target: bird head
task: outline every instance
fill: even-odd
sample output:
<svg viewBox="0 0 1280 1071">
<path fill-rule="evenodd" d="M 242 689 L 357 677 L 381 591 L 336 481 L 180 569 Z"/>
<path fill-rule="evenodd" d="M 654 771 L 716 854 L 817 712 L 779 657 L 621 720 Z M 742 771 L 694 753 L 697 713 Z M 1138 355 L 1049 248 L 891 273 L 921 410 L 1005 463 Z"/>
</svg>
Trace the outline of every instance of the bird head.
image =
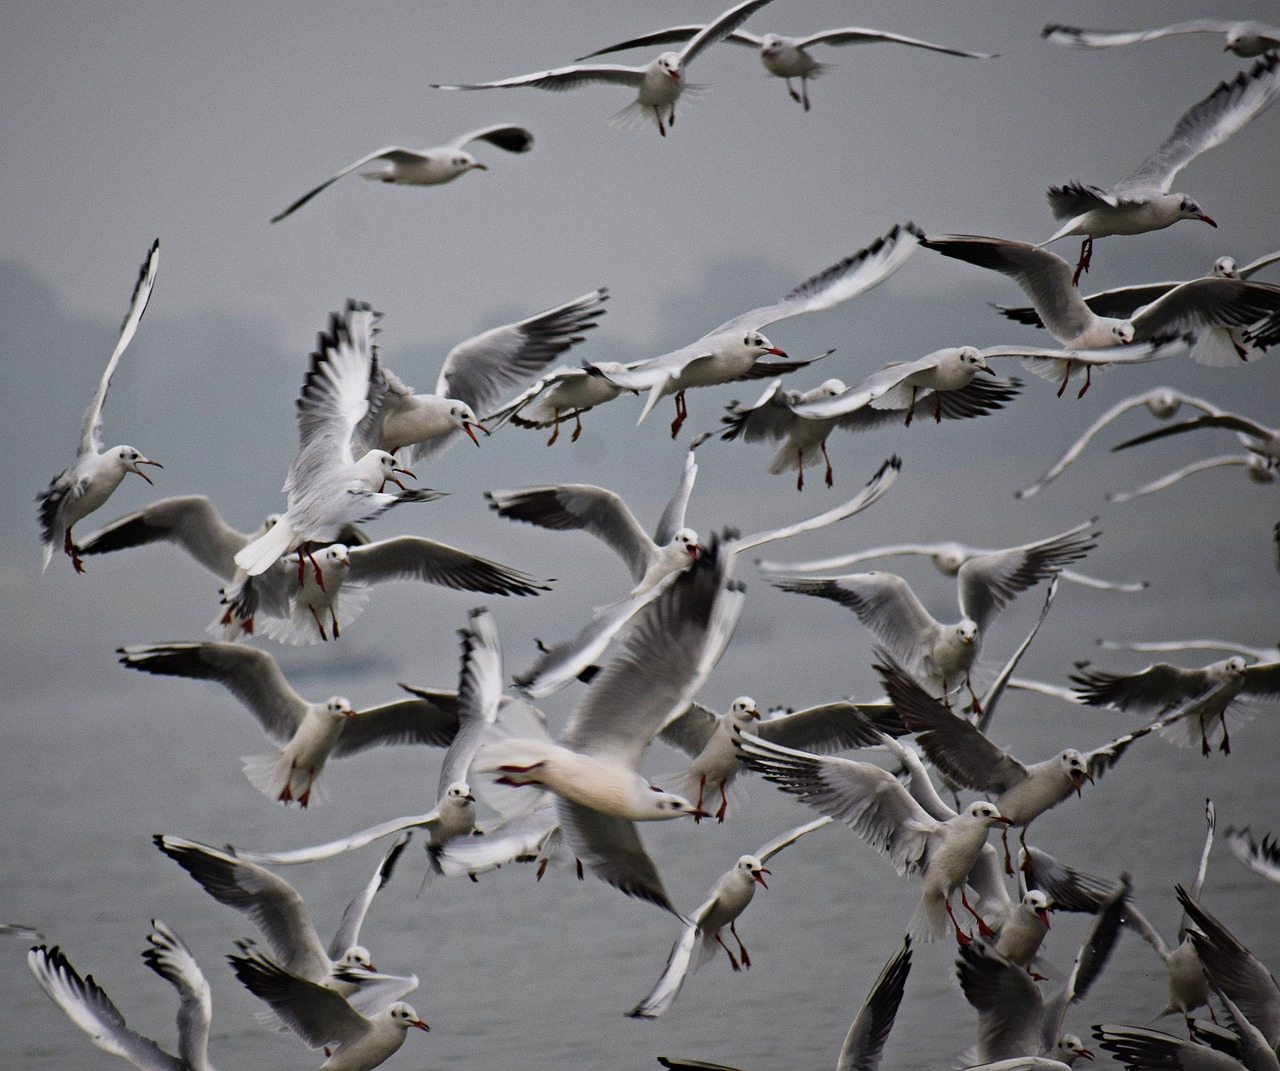
<svg viewBox="0 0 1280 1071">
<path fill-rule="evenodd" d="M 132 472 L 139 475 L 150 484 L 154 483 L 151 479 L 139 466 L 147 465 L 164 468 L 159 462 L 148 459 L 135 449 L 126 445 L 115 447 L 111 454 L 126 472 Z"/>
<path fill-rule="evenodd" d="M 742 855 L 736 865 L 736 870 L 749 876 L 751 880 L 759 884 L 763 887 L 769 888 L 762 875 L 771 874 L 758 858 L 752 855 Z"/>
</svg>

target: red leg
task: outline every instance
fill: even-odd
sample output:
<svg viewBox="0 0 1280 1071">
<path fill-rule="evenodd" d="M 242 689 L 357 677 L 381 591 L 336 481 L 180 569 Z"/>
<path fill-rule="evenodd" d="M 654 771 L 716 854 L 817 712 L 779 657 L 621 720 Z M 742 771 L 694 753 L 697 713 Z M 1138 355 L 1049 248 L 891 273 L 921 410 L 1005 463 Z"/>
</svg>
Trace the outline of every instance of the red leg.
<svg viewBox="0 0 1280 1071">
<path fill-rule="evenodd" d="M 821 452 L 825 462 L 825 482 L 828 487 L 832 487 L 834 482 L 832 466 L 825 445 L 825 440 L 823 440 L 820 445 Z"/>
<path fill-rule="evenodd" d="M 574 414 L 575 420 L 575 429 L 571 436 L 571 442 L 577 442 L 582 432 L 581 417 L 581 409 L 577 409 Z"/>
<path fill-rule="evenodd" d="M 1011 876 L 1014 874 L 1009 847 L 1007 841 L 1007 837 L 1008 827 L 1002 827 L 1001 835 L 1004 852 L 1004 861 L 1005 873 Z"/>
<path fill-rule="evenodd" d="M 966 672 L 965 683 L 971 697 L 972 703 L 972 710 L 974 714 L 982 714 L 982 707 L 980 701 L 973 688 L 969 672 Z"/>
<path fill-rule="evenodd" d="M 733 953 L 725 943 L 717 931 L 715 939 L 725 951 L 729 958 L 732 969 L 737 973 L 740 969 L 739 964 Z"/>
<path fill-rule="evenodd" d="M 719 785 L 721 799 L 721 803 L 715 815 L 717 819 L 718 823 L 723 823 L 727 807 L 726 783 L 723 779 Z"/>
<path fill-rule="evenodd" d="M 65 534 L 64 543 L 64 550 L 67 555 L 71 557 L 74 569 L 78 573 L 84 573 L 85 571 L 82 559 L 80 558 L 77 547 L 73 540 L 70 528 L 68 528 Z"/>
<path fill-rule="evenodd" d="M 309 543 L 304 543 L 305 552 L 312 565 L 317 584 L 322 591 L 326 590 L 321 568 L 314 557 Z"/>
<path fill-rule="evenodd" d="M 1077 395 L 1078 398 L 1082 398 L 1091 385 L 1091 366 L 1086 364 L 1085 367 L 1086 369 L 1084 382 Z"/>
<path fill-rule="evenodd" d="M 941 391 L 935 391 L 935 423 L 940 424 L 942 419 Z"/>
<path fill-rule="evenodd" d="M 674 440 L 687 417 L 687 408 L 685 402 L 685 391 L 681 390 L 675 396 L 677 415 L 671 426 L 671 436 Z"/>
<path fill-rule="evenodd" d="M 279 801 L 287 804 L 293 800 L 292 787 L 292 778 L 296 768 L 296 763 L 292 761 L 290 767 L 286 782 L 278 798 Z"/>
<path fill-rule="evenodd" d="M 332 634 L 335 640 L 340 637 L 339 623 L 336 617 L 335 607 L 331 604 L 330 609 Z"/>
<path fill-rule="evenodd" d="M 996 936 L 995 932 L 990 928 L 972 906 L 968 903 L 966 895 L 962 887 L 961 894 L 962 904 L 973 916 L 978 924 L 980 935 L 988 938 Z"/>
<path fill-rule="evenodd" d="M 1225 710 L 1221 718 L 1222 722 L 1222 728 L 1223 736 L 1220 746 L 1220 750 L 1225 754 L 1230 754 L 1230 748 L 1229 735 L 1225 718 Z"/>
<path fill-rule="evenodd" d="M 964 945 L 971 943 L 972 938 L 961 931 L 948 898 L 943 901 L 948 915 L 952 921 L 955 932 L 956 939 L 959 944 Z"/>
<path fill-rule="evenodd" d="M 740 937 L 736 932 L 736 920 L 730 922 L 730 930 L 738 944 L 741 964 L 745 968 L 750 968 L 751 962 L 748 952 Z"/>
<path fill-rule="evenodd" d="M 304 579 L 305 560 L 303 551 L 300 546 L 297 552 L 298 558 L 297 581 L 299 586 L 302 586 Z"/>
<path fill-rule="evenodd" d="M 807 87 L 807 78 L 802 75 L 801 80 L 802 98 L 803 110 L 807 113 L 810 109 L 810 102 Z"/>
<path fill-rule="evenodd" d="M 701 812 L 703 802 L 706 779 L 706 774 L 700 776 L 698 797 L 695 806 L 697 812 Z M 696 824 L 700 824 L 702 817 L 702 813 L 695 813 L 693 817 Z"/>
<path fill-rule="evenodd" d="M 666 128 L 664 124 L 662 115 L 660 109 L 654 108 L 659 130 L 661 136 L 666 137 Z"/>
<path fill-rule="evenodd" d="M 1061 397 L 1065 390 L 1071 373 L 1073 369 L 1074 362 L 1071 360 L 1066 360 L 1065 369 L 1062 382 L 1055 396 Z"/>
<path fill-rule="evenodd" d="M 913 386 L 911 400 L 904 422 L 904 426 L 909 427 L 912 421 L 917 392 L 918 388 Z"/>
<path fill-rule="evenodd" d="M 1090 267 L 1093 245 L 1093 240 L 1092 236 L 1087 236 L 1082 243 L 1080 255 L 1072 280 L 1073 285 L 1078 285 L 1079 278 L 1082 273 L 1087 273 Z"/>
<path fill-rule="evenodd" d="M 560 412 L 557 407 L 554 411 L 554 430 L 546 445 L 551 446 L 557 441 L 560 430 Z"/>
<path fill-rule="evenodd" d="M 323 623 L 314 606 L 307 605 L 318 627 L 320 635 L 322 641 L 328 641 L 328 636 Z"/>
</svg>

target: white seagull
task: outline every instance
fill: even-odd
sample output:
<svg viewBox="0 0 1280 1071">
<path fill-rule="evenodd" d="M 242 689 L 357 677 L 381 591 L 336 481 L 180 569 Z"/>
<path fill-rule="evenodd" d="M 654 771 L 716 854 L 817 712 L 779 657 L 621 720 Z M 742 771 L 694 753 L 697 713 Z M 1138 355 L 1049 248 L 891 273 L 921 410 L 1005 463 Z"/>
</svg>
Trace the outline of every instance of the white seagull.
<svg viewBox="0 0 1280 1071">
<path fill-rule="evenodd" d="M 772 75 L 785 80 L 789 95 L 809 112 L 808 81 L 818 77 L 833 66 L 814 59 L 807 50 L 817 45 L 838 46 L 878 43 L 898 44 L 966 58 L 995 58 L 995 54 L 961 50 L 894 33 L 858 27 L 843 27 L 800 36 L 789 36 L 773 33 L 760 36 L 741 30 L 735 30 L 724 38 L 726 42 L 758 49 L 763 66 Z M 601 49 L 583 56 L 579 60 L 634 48 L 676 43 L 688 40 L 704 28 L 698 25 L 671 27 Z M 792 79 L 800 79 L 800 92 L 792 87 Z"/>
<path fill-rule="evenodd" d="M 1234 855 L 1246 866 L 1271 882 L 1280 883 L 1280 843 L 1273 834 L 1264 834 L 1259 842 L 1247 826 L 1243 830 L 1230 829 L 1223 835 Z"/>
<path fill-rule="evenodd" d="M 895 226 L 870 245 L 832 265 L 800 284 L 780 301 L 739 314 L 687 346 L 635 365 L 595 362 L 592 366 L 621 388 L 650 391 L 637 423 L 641 423 L 661 398 L 674 393 L 677 414 L 672 426 L 673 439 L 688 415 L 683 398 L 686 388 L 726 383 L 748 375 L 762 355 L 788 356 L 761 333 L 765 326 L 798 315 L 828 309 L 872 289 L 899 269 L 913 252 L 922 232 L 911 222 Z"/>
<path fill-rule="evenodd" d="M 826 440 L 836 427 L 853 433 L 902 423 L 898 411 L 863 406 L 838 416 L 820 418 L 811 415 L 810 404 L 846 396 L 849 389 L 841 379 L 832 378 L 807 391 L 781 390 L 781 379 L 773 380 L 755 403 L 746 406 L 735 401 L 728 404 L 719 435 L 724 442 L 739 439 L 745 442 L 778 441 L 782 444 L 767 470 L 776 476 L 791 469 L 797 469 L 797 490 L 803 490 L 805 461 L 819 451 L 825 463 L 825 483 L 833 487 L 834 480 L 831 462 L 826 450 Z M 971 381 L 965 388 L 935 394 L 935 410 L 944 419 L 969 419 L 999 409 L 1019 393 L 1020 380 Z"/>
<path fill-rule="evenodd" d="M 484 141 L 512 153 L 526 153 L 532 148 L 533 134 L 523 127 L 506 124 L 495 124 L 468 132 L 448 143 L 423 150 L 415 150 L 394 146 L 384 147 L 368 154 L 344 167 L 270 219 L 273 224 L 281 221 L 339 179 L 350 173 L 375 162 L 384 162 L 388 166 L 363 172 L 364 177 L 390 184 L 418 186 L 432 186 L 449 182 L 472 170 L 488 170 L 487 165 L 477 160 L 465 147 L 474 141 Z"/>
<path fill-rule="evenodd" d="M 549 363 L 585 338 L 584 332 L 596 326 L 608 296 L 607 289 L 601 288 L 516 322 L 492 328 L 453 347 L 446 356 L 432 394 L 418 395 L 382 365 L 381 369 L 385 387 L 378 416 L 378 446 L 413 463 L 438 453 L 464 432 L 478 445 L 475 430 L 490 431 L 475 415 L 496 403 L 501 392 L 522 382 L 528 376 L 541 372 Z"/>
<path fill-rule="evenodd" d="M 1221 428 L 1234 431 L 1241 444 L 1252 454 L 1273 467 L 1280 462 L 1280 428 L 1269 427 L 1242 415 L 1218 409 L 1213 409 L 1200 416 L 1162 427 L 1127 440 L 1113 447 L 1113 452 L 1129 448 L 1142 443 L 1203 428 Z"/>
<path fill-rule="evenodd" d="M 207 1052 L 212 1012 L 210 987 L 186 943 L 161 920 L 153 918 L 147 948 L 142 955 L 145 964 L 177 989 L 180 1001 L 177 1019 L 179 1056 L 173 1056 L 154 1041 L 132 1030 L 110 997 L 90 975 L 82 978 L 58 946 L 50 948 L 42 944 L 28 951 L 27 964 L 40 987 L 101 1050 L 124 1059 L 141 1071 L 212 1071 Z"/>
<path fill-rule="evenodd" d="M 104 451 L 102 439 L 103 410 L 111 379 L 121 356 L 134 337 L 151 295 L 158 267 L 159 243 L 155 240 L 143 265 L 114 349 L 84 417 L 75 461 L 52 481 L 38 496 L 43 561 L 42 571 L 46 569 L 58 544 L 71 559 L 76 572 L 83 572 L 84 568 L 72 535 L 72 528 L 80 520 L 104 504 L 129 472 L 135 472 L 148 482 L 152 482 L 139 465 L 162 466 L 144 456 L 131 446 L 121 445 Z"/>
<path fill-rule="evenodd" d="M 670 953 L 663 974 L 648 995 L 627 1014 L 633 1018 L 655 1019 L 668 1009 L 678 996 L 686 977 L 714 955 L 717 945 L 724 950 L 734 972 L 751 967 L 751 959 L 736 929 L 736 920 L 753 900 L 757 885 L 768 888 L 763 876 L 772 873 L 766 866 L 773 857 L 807 833 L 831 823 L 833 819 L 825 816 L 786 832 L 773 839 L 754 853 L 741 856 L 733 867 L 718 878 L 707 900 L 686 919 L 681 932 Z M 737 958 L 722 935 L 726 927 L 738 945 Z"/>
<path fill-rule="evenodd" d="M 1040 35 L 1053 44 L 1076 48 L 1094 49 L 1124 46 L 1156 40 L 1171 36 L 1195 33 L 1209 33 L 1226 36 L 1223 51 L 1229 51 L 1243 58 L 1253 58 L 1280 47 L 1280 29 L 1254 20 L 1194 19 L 1148 30 L 1120 31 L 1093 30 L 1057 24 L 1046 25 Z"/>
<path fill-rule="evenodd" d="M 1094 238 L 1117 234 L 1138 234 L 1167 227 L 1181 219 L 1196 219 L 1217 225 L 1189 195 L 1171 192 L 1172 183 L 1180 171 L 1199 155 L 1217 146 L 1270 106 L 1280 94 L 1280 54 L 1268 54 L 1259 59 L 1248 72 L 1241 72 L 1229 81 L 1222 82 L 1205 98 L 1190 108 L 1178 121 L 1171 135 L 1124 180 L 1111 188 L 1075 183 L 1048 188 L 1048 197 L 1054 218 L 1066 222 L 1046 241 L 1051 242 L 1072 234 L 1085 235 L 1073 282 L 1089 267 Z"/>
<path fill-rule="evenodd" d="M 1230 753 L 1230 742 L 1226 714 L 1236 710 L 1237 697 L 1258 697 L 1280 700 L 1280 661 L 1248 665 L 1243 657 L 1237 655 L 1196 669 L 1187 669 L 1164 663 L 1155 663 L 1136 673 L 1118 674 L 1084 667 L 1070 677 L 1080 698 L 1089 705 L 1115 707 L 1122 710 L 1158 711 L 1162 722 L 1169 726 L 1185 720 L 1189 746 L 1199 739 L 1204 756 L 1210 753 L 1210 737 L 1216 729 L 1221 729 L 1220 750 Z"/>
<path fill-rule="evenodd" d="M 1058 569 L 1085 556 L 1096 544 L 1097 533 L 1089 521 L 1055 536 L 988 555 L 977 555 L 961 566 L 957 574 L 957 592 L 962 618 L 954 625 L 945 625 L 931 616 L 903 578 L 895 574 L 876 572 L 825 577 L 801 577 L 772 580 L 782 590 L 831 599 L 852 610 L 863 624 L 877 634 L 893 656 L 942 697 L 963 680 L 976 706 L 981 709 L 970 678 L 983 638 L 1000 610 L 1016 595 L 1052 575 Z"/>
<path fill-rule="evenodd" d="M 765 741 L 739 730 L 738 739 L 742 762 L 813 808 L 844 823 L 869 844 L 887 855 L 899 874 L 921 874 L 923 881 L 922 897 L 908 927 L 914 940 L 934 941 L 945 935 L 949 917 L 959 941 L 968 940 L 961 932 L 949 901 L 953 893 L 960 891 L 963 904 L 977 918 L 963 888 L 983 849 L 991 826 L 1009 822 L 990 801 L 976 801 L 947 821 L 936 820 L 888 771 L 874 765 L 833 756 L 818 756 Z"/>
<path fill-rule="evenodd" d="M 742 0 L 698 31 L 679 52 L 665 51 L 649 63 L 640 67 L 611 64 L 573 65 L 486 83 L 452 85 L 432 84 L 433 88 L 452 90 L 472 90 L 529 86 L 558 92 L 598 83 L 622 85 L 637 91 L 637 99 L 616 115 L 613 121 L 619 125 L 628 125 L 634 121 L 654 120 L 662 137 L 675 121 L 675 104 L 685 90 L 691 88 L 686 81 L 686 70 L 697 56 L 738 27 L 771 0 Z"/>
<path fill-rule="evenodd" d="M 650 742 L 669 721 L 684 711 L 727 645 L 745 599 L 741 586 L 730 579 L 733 557 L 714 540 L 692 568 L 674 576 L 662 594 L 645 608 L 630 630 L 624 649 L 595 679 L 572 716 L 559 745 L 545 735 L 500 736 L 480 748 L 473 768 L 491 774 L 497 784 L 540 787 L 556 794 L 557 813 L 567 846 L 593 873 L 626 893 L 674 912 L 656 868 L 640 840 L 634 822 L 674 819 L 697 811 L 686 798 L 657 789 L 637 770 Z"/>
<path fill-rule="evenodd" d="M 332 314 L 328 332 L 321 333 L 297 404 L 300 446 L 283 488 L 288 496 L 288 509 L 273 527 L 234 555 L 235 564 L 252 577 L 265 572 L 281 556 L 299 549 L 299 580 L 311 541 L 334 542 L 347 525 L 371 519 L 403 501 L 430 501 L 441 493 L 425 489 L 405 490 L 395 475 L 402 472 L 391 453 L 378 449 L 371 435 L 378 416 L 380 371 L 374 340 L 378 315 L 367 304 L 351 301 L 342 314 Z M 381 488 L 390 480 L 402 488 L 395 494 L 382 493 Z"/>
<path fill-rule="evenodd" d="M 333 1051 L 319 1071 L 370 1071 L 398 1051 L 411 1027 L 429 1031 L 429 1027 L 407 1003 L 397 1001 L 371 1017 L 365 1017 L 337 992 L 291 973 L 260 954 L 250 953 L 228 957 L 236 976 L 247 989 L 265 1002 L 308 1046 Z"/>
<path fill-rule="evenodd" d="M 1197 338 L 1189 355 L 1199 363 L 1214 367 L 1229 367 L 1256 359 L 1268 345 L 1274 344 L 1276 327 L 1273 323 L 1265 322 L 1257 325 L 1264 346 L 1255 346 L 1246 335 L 1250 329 L 1245 327 L 1223 327 L 1210 325 L 1197 332 Z M 1157 301 L 1186 284 L 1188 279 L 1176 282 L 1161 282 L 1120 287 L 1083 296 L 1083 300 L 1090 310 L 1098 316 L 1131 319 Z M 1272 252 L 1242 267 L 1237 267 L 1235 260 L 1228 256 L 1217 258 L 1208 274 L 1201 278 L 1229 280 L 1261 301 L 1276 300 L 1280 291 L 1273 287 L 1259 289 L 1249 281 L 1256 272 L 1280 259 L 1280 252 Z M 1035 307 L 995 306 L 1009 319 L 1035 327 L 1045 327 Z"/>
<path fill-rule="evenodd" d="M 318 935 L 303 899 L 288 882 L 258 865 L 203 844 L 158 833 L 152 837 L 157 848 L 180 865 L 213 899 L 246 915 L 259 928 L 275 955 L 293 973 L 350 998 L 354 1006 L 369 1013 L 386 1006 L 419 986 L 417 975 L 397 976 L 377 973 L 368 949 L 360 943 L 360 930 L 374 896 L 388 881 L 408 838 L 404 837 L 386 854 L 372 877 L 345 909 L 340 925 L 327 947 Z"/>
<path fill-rule="evenodd" d="M 380 745 L 419 744 L 442 747 L 451 743 L 458 726 L 456 709 L 448 693 L 405 699 L 357 711 L 345 697 L 335 695 L 321 702 L 309 702 L 292 689 L 271 654 L 244 645 L 219 642 L 204 642 L 118 648 L 121 664 L 148 673 L 214 681 L 224 686 L 254 717 L 268 735 L 282 746 L 276 753 L 244 758 L 245 775 L 264 795 L 305 808 L 311 800 L 318 778 L 330 756 L 342 757 Z"/>
</svg>

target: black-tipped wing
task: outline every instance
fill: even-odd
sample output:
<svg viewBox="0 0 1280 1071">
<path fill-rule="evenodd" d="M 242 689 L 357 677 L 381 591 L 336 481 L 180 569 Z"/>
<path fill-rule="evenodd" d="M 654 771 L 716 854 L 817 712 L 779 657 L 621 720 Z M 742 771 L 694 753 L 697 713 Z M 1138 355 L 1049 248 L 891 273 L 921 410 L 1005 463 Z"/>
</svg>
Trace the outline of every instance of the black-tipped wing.
<svg viewBox="0 0 1280 1071">
<path fill-rule="evenodd" d="M 547 585 L 525 573 L 434 540 L 411 536 L 403 536 L 367 544 L 348 551 L 351 564 L 349 582 L 373 584 L 393 580 L 415 580 L 437 584 L 455 589 L 502 595 L 536 595 L 551 589 Z"/>
</svg>

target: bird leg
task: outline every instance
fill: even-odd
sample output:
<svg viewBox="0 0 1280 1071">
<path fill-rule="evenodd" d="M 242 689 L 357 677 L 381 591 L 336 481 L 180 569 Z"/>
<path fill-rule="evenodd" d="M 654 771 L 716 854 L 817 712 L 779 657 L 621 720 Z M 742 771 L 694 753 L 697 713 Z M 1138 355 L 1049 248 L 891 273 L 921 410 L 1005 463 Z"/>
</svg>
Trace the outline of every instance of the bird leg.
<svg viewBox="0 0 1280 1071">
<path fill-rule="evenodd" d="M 679 390 L 675 396 L 675 400 L 677 415 L 671 426 L 671 436 L 674 440 L 687 417 L 687 407 L 685 401 L 685 390 Z"/>
<path fill-rule="evenodd" d="M 807 113 L 810 109 L 810 102 L 808 94 L 807 82 L 808 80 L 806 76 L 801 76 L 801 85 L 803 110 Z"/>
<path fill-rule="evenodd" d="M 970 936 L 962 932 L 956 919 L 948 897 L 944 898 L 944 904 L 948 915 L 952 921 L 957 942 L 961 945 L 967 945 L 971 943 L 972 939 Z"/>
<path fill-rule="evenodd" d="M 736 972 L 740 971 L 740 967 L 738 961 L 730 949 L 721 938 L 718 931 L 715 935 L 715 939 L 725 951 L 729 958 L 732 969 Z"/>
<path fill-rule="evenodd" d="M 558 407 L 554 409 L 554 430 L 546 445 L 551 446 L 557 441 L 560 430 L 560 411 Z"/>
<path fill-rule="evenodd" d="M 336 612 L 335 607 L 332 603 L 330 606 L 331 624 L 332 633 L 335 640 L 340 637 L 340 631 L 338 619 L 336 617 Z"/>
<path fill-rule="evenodd" d="M 970 673 L 966 670 L 965 683 L 971 697 L 972 704 L 971 709 L 974 714 L 982 715 L 983 710 L 980 701 L 974 690 L 971 680 Z"/>
<path fill-rule="evenodd" d="M 1072 285 L 1078 285 L 1079 278 L 1082 273 L 1087 273 L 1090 267 L 1093 248 L 1093 236 L 1086 236 L 1082 243 L 1079 260 L 1074 272 L 1072 280 Z"/>
<path fill-rule="evenodd" d="M 574 411 L 575 425 L 575 429 L 571 436 L 571 442 L 577 442 L 582 432 L 581 417 L 581 408 Z"/>
<path fill-rule="evenodd" d="M 1220 750 L 1225 754 L 1230 754 L 1230 748 L 1229 735 L 1224 711 L 1221 718 L 1223 736 L 1220 745 Z"/>
<path fill-rule="evenodd" d="M 663 117 L 660 109 L 655 106 L 654 111 L 660 135 L 664 137 L 666 136 L 666 128 L 663 121 Z"/>
<path fill-rule="evenodd" d="M 787 90 L 792 99 L 798 103 L 804 103 L 803 97 L 793 87 L 791 79 L 785 79 Z"/>
<path fill-rule="evenodd" d="M 1086 369 L 1084 383 L 1077 394 L 1077 398 L 1082 398 L 1085 393 L 1089 388 L 1091 384 L 1091 366 L 1086 364 L 1085 367 Z"/>
<path fill-rule="evenodd" d="M 299 797 L 297 801 L 302 809 L 306 809 L 308 805 L 312 789 L 316 771 L 314 767 L 309 767 L 306 787 Z"/>
<path fill-rule="evenodd" d="M 995 932 L 987 925 L 983 919 L 968 902 L 966 894 L 962 887 L 961 892 L 962 905 L 973 915 L 978 924 L 980 936 L 990 938 L 996 936 Z"/>
<path fill-rule="evenodd" d="M 804 483 L 803 476 L 803 448 L 797 446 L 797 461 L 798 473 L 796 486 L 798 491 L 802 491 Z"/>
<path fill-rule="evenodd" d="M 935 422 L 940 424 L 942 419 L 941 392 L 935 390 Z"/>
<path fill-rule="evenodd" d="M 702 809 L 706 779 L 705 773 L 700 776 L 698 798 L 695 807 L 694 820 L 696 824 L 700 824 L 704 813 Z"/>
<path fill-rule="evenodd" d="M 79 549 L 73 540 L 70 528 L 65 531 L 64 544 L 64 552 L 72 559 L 73 567 L 77 573 L 85 573 L 83 562 L 78 553 Z"/>
<path fill-rule="evenodd" d="M 313 605 L 308 604 L 308 607 L 317 625 L 320 635 L 321 641 L 328 641 L 328 636 L 325 627 L 316 609 Z"/>
<path fill-rule="evenodd" d="M 746 948 L 740 937 L 736 932 L 736 920 L 730 922 L 730 931 L 737 942 L 739 949 L 739 956 L 742 967 L 749 969 L 751 965 L 751 961 Z"/>
<path fill-rule="evenodd" d="M 826 465 L 825 474 L 825 482 L 828 487 L 832 487 L 834 482 L 833 477 L 833 472 L 830 460 L 826 449 L 825 440 L 819 445 Z"/>
<path fill-rule="evenodd" d="M 292 780 L 296 767 L 296 760 L 291 760 L 288 776 L 284 785 L 278 798 L 278 801 L 286 804 L 293 801 L 292 786 Z"/>
<path fill-rule="evenodd" d="M 905 419 L 904 424 L 905 428 L 910 426 L 913 418 L 914 409 L 918 388 L 913 386 L 912 388 L 911 401 Z"/>
<path fill-rule="evenodd" d="M 1074 366 L 1074 362 L 1069 359 L 1065 363 L 1065 369 L 1062 381 L 1058 390 L 1055 395 L 1060 398 L 1063 394 L 1066 388 L 1069 378 Z"/>
<path fill-rule="evenodd" d="M 1004 852 L 1004 863 L 1005 873 L 1010 876 L 1014 874 L 1009 847 L 1007 841 L 1008 826 L 1004 826 L 1001 831 L 1001 835 Z"/>
<path fill-rule="evenodd" d="M 520 786 L 538 783 L 535 777 L 524 780 L 517 780 L 509 775 L 520 773 L 526 774 L 543 766 L 545 761 L 538 761 L 528 765 L 508 764 L 501 765 L 496 769 L 505 775 L 496 779 L 496 783 L 514 786 Z"/>
<path fill-rule="evenodd" d="M 727 807 L 726 782 L 722 779 L 719 784 L 721 799 L 721 803 L 715 814 L 718 823 L 723 823 Z M 744 953 L 743 957 L 745 965 L 750 966 Z"/>
</svg>

